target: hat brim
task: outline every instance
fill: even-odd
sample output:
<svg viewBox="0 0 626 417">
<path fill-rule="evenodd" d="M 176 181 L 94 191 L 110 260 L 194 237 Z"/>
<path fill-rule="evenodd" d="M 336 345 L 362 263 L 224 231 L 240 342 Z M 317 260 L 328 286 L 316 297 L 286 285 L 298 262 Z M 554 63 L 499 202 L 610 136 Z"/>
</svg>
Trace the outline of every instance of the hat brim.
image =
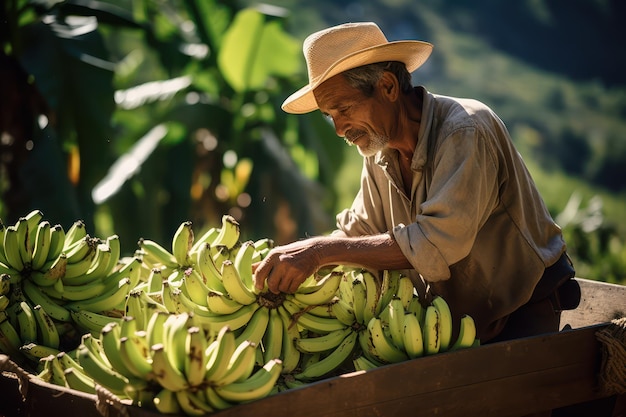
<svg viewBox="0 0 626 417">
<path fill-rule="evenodd" d="M 285 112 L 295 114 L 304 114 L 318 109 L 318 105 L 312 91 L 323 82 L 344 71 L 361 66 L 378 62 L 395 61 L 403 62 L 409 72 L 416 70 L 428 59 L 434 46 L 428 42 L 416 41 L 395 41 L 384 44 L 378 45 L 352 53 L 334 63 L 320 76 L 292 94 L 284 101 L 281 107 Z"/>
</svg>

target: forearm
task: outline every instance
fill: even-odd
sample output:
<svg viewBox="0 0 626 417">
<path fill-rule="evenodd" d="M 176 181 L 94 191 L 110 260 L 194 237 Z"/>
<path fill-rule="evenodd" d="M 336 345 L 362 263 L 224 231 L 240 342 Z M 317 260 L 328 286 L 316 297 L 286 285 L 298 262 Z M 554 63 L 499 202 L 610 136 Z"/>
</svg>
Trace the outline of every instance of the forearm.
<svg viewBox="0 0 626 417">
<path fill-rule="evenodd" d="M 321 267 L 329 265 L 351 265 L 363 267 L 374 270 L 397 269 L 406 269 L 412 267 L 395 241 L 388 233 L 370 236 L 356 237 L 330 236 L 310 238 L 274 248 L 259 265 L 255 265 L 255 286 L 261 291 L 266 281 L 269 290 L 275 293 L 282 292 L 291 293 L 295 292 L 303 281 Z"/>
<path fill-rule="evenodd" d="M 377 270 L 385 270 L 408 269 L 412 267 L 397 243 L 390 234 L 384 233 L 382 234 L 358 237 L 350 237 L 334 236 L 314 238 L 312 246 L 319 257 L 320 266 L 331 265 L 348 265 L 361 266 Z"/>
</svg>

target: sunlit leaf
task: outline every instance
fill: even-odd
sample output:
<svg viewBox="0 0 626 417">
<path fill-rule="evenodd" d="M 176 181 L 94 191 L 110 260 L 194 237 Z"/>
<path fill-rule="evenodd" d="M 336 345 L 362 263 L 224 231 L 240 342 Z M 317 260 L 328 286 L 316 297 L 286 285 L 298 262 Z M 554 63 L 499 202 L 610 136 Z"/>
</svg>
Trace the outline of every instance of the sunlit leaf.
<svg viewBox="0 0 626 417">
<path fill-rule="evenodd" d="M 224 36 L 218 56 L 218 65 L 228 83 L 237 91 L 241 92 L 263 88 L 268 78 L 273 75 L 286 76 L 294 73 L 299 69 L 298 46 L 297 42 L 280 27 L 277 21 L 266 23 L 264 15 L 253 9 L 245 9 L 236 15 L 233 22 Z"/>
</svg>

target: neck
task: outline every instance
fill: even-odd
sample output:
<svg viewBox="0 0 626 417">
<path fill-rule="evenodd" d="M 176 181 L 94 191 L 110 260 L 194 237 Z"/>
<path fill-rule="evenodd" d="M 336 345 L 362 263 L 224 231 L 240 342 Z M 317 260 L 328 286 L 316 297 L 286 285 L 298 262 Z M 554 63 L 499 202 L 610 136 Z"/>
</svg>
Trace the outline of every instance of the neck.
<svg viewBox="0 0 626 417">
<path fill-rule="evenodd" d="M 421 95 L 414 89 L 408 94 L 402 95 L 400 103 L 400 109 L 398 117 L 398 126 L 400 126 L 398 138 L 391 147 L 395 148 L 399 153 L 402 160 L 409 161 L 412 159 L 415 148 L 417 144 L 419 130 L 421 125 L 422 107 L 423 101 Z"/>
</svg>

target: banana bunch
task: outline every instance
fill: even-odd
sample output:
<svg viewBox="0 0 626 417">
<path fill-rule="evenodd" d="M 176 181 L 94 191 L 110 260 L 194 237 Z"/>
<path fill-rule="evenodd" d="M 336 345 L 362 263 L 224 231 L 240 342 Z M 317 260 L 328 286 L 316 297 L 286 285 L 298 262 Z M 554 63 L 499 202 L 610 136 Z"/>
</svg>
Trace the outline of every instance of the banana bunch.
<svg viewBox="0 0 626 417">
<path fill-rule="evenodd" d="M 98 338 L 86 333 L 76 353 L 77 361 L 85 375 L 123 400 L 128 400 L 135 404 L 152 408 L 162 413 L 181 413 L 187 415 L 201 415 L 267 396 L 272 392 L 282 371 L 282 361 L 277 357 L 259 364 L 257 345 L 248 339 L 241 339 L 227 326 L 223 326 L 213 338 L 200 327 L 194 325 L 192 316 L 188 313 L 174 314 L 162 311 L 154 311 L 143 327 L 135 317 L 124 316 L 120 322 L 111 322 L 105 325 Z"/>
<path fill-rule="evenodd" d="M 182 271 L 195 265 L 200 248 L 209 244 L 211 256 L 215 258 L 214 263 L 222 256 L 230 259 L 230 251 L 235 250 L 240 238 L 240 225 L 231 215 L 223 215 L 220 228 L 210 228 L 198 238 L 196 238 L 191 221 L 185 221 L 181 223 L 173 235 L 170 247 L 168 248 L 151 239 L 141 237 L 138 242 L 138 249 L 136 253 L 143 261 L 147 270 L 150 271 L 156 268 L 162 272 L 162 276 L 168 276 L 176 271 Z"/>
<path fill-rule="evenodd" d="M 7 228 L 0 224 L 0 265 L 1 283 L 0 308 L 3 314 L 0 349 L 21 364 L 29 364 L 36 369 L 40 364 L 42 347 L 58 351 L 77 346 L 81 334 L 88 332 L 99 335 L 101 328 L 108 322 L 118 320 L 128 292 L 139 282 L 141 262 L 139 258 L 121 258 L 119 237 L 115 234 L 104 239 L 92 237 L 87 233 L 84 221 L 76 220 L 66 232 L 60 225 L 51 226 L 50 222 L 44 219 L 42 211 L 34 210 Z"/>
<path fill-rule="evenodd" d="M 471 347 L 480 343 L 476 337 L 476 328 L 473 318 L 467 314 L 461 317 L 457 339 L 452 344 L 453 322 L 448 303 L 440 296 L 435 296 L 429 305 L 423 307 L 415 295 L 407 304 L 400 297 L 394 296 L 384 307 L 380 315 L 371 318 L 367 325 L 366 330 L 360 333 L 359 340 L 363 355 L 353 360 L 355 369 L 369 369 L 373 366 L 379 366 L 383 364 L 395 363 L 428 355 Z"/>
</svg>

